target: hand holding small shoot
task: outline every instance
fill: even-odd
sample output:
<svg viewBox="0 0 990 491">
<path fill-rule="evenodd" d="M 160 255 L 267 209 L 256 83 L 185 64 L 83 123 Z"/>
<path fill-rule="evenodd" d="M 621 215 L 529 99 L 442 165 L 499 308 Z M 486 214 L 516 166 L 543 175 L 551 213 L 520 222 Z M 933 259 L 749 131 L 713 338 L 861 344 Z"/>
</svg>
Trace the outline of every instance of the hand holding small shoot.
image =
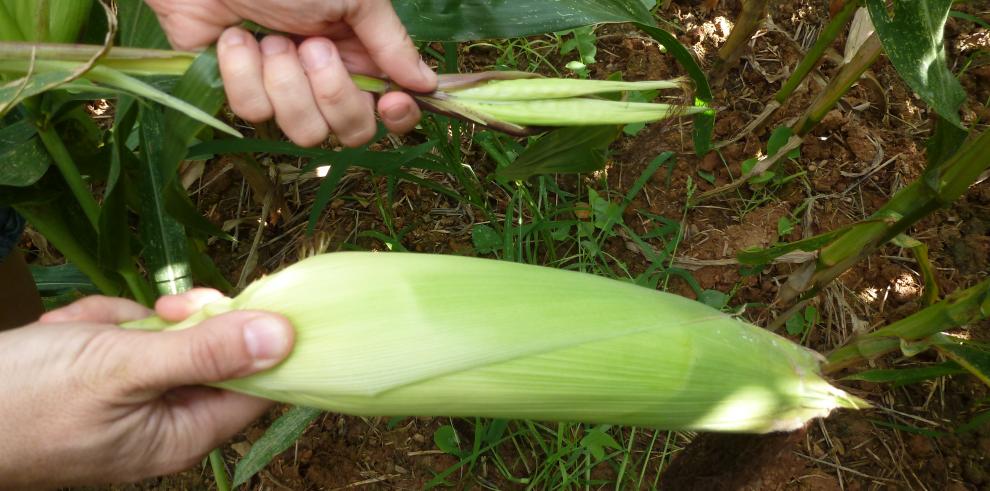
<svg viewBox="0 0 990 491">
<path fill-rule="evenodd" d="M 155 10 L 173 46 L 178 49 L 199 49 L 218 41 L 218 57 L 230 106 L 237 115 L 250 122 L 262 122 L 273 118 L 292 141 L 302 146 L 318 146 L 332 130 L 345 146 L 359 146 L 371 139 L 376 130 L 374 116 L 375 102 L 371 95 L 360 91 L 348 77 L 350 72 L 379 77 L 387 76 L 409 90 L 428 92 L 436 87 L 437 77 L 422 60 L 388 0 L 311 0 L 288 2 L 272 0 L 148 0 L 148 4 Z M 403 134 L 412 129 L 420 119 L 420 111 L 409 95 L 397 92 L 383 95 L 376 104 L 387 129 Z M 249 20 L 268 28 L 305 37 L 298 46 L 286 36 L 270 35 L 258 42 L 248 31 L 235 26 L 244 20 Z"/>
</svg>

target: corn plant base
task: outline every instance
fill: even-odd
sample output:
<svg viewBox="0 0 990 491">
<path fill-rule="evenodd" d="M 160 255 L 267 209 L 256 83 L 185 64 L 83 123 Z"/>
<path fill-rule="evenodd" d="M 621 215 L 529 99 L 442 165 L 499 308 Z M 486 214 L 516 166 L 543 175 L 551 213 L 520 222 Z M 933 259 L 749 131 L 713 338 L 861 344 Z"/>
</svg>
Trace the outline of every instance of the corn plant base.
<svg viewBox="0 0 990 491">
<path fill-rule="evenodd" d="M 752 432 L 792 430 L 839 407 L 858 408 L 868 405 L 827 383 L 819 374 L 820 356 L 788 340 L 686 298 L 592 275 L 486 259 L 416 254 L 342 252 L 313 257 L 254 283 L 236 298 L 209 306 L 188 320 L 171 326 L 154 317 L 125 326 L 140 329 L 182 329 L 229 310 L 264 310 L 284 314 L 297 328 L 296 348 L 287 360 L 272 370 L 218 386 L 279 401 L 358 415 L 475 416 L 640 425 L 665 429 Z"/>
</svg>

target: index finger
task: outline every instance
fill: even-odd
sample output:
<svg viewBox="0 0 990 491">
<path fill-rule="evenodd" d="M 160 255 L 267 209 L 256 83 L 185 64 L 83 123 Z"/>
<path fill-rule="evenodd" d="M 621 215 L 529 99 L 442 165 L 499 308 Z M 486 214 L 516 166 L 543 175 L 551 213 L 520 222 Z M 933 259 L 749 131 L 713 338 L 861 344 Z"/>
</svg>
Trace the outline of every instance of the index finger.
<svg viewBox="0 0 990 491">
<path fill-rule="evenodd" d="M 127 299 L 101 296 L 91 296 L 75 302 L 67 306 L 48 312 L 40 317 L 39 322 L 43 323 L 66 322 L 84 322 L 115 325 L 130 321 L 148 318 L 153 312 L 149 309 L 133 301 Z"/>
<path fill-rule="evenodd" d="M 406 89 L 422 92 L 432 92 L 437 87 L 437 75 L 422 60 L 406 30 L 388 0 L 365 0 L 360 2 L 345 20 L 366 48 L 369 55 L 390 78 Z"/>
</svg>

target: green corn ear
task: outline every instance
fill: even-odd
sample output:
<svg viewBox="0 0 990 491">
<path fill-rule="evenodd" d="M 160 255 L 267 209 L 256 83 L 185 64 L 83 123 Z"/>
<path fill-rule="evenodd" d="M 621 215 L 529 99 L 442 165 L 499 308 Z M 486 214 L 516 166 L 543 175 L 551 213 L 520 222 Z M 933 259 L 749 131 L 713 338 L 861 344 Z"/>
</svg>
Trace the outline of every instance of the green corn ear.
<svg viewBox="0 0 990 491">
<path fill-rule="evenodd" d="M 679 79 L 669 80 L 633 82 L 598 80 L 543 78 L 525 78 L 523 79 L 495 80 L 461 89 L 449 89 L 444 91 L 459 99 L 472 99 L 490 101 L 516 101 L 540 99 L 553 99 L 570 98 L 612 92 L 653 90 L 682 88 L 684 81 Z"/>
<path fill-rule="evenodd" d="M 470 114 L 483 114 L 488 121 L 547 127 L 588 125 L 593 121 L 595 125 L 622 124 L 657 121 L 679 115 L 691 115 L 709 110 L 704 107 L 680 106 L 657 103 L 645 103 L 625 102 L 596 99 L 575 98 L 571 99 L 525 100 L 515 102 L 496 102 L 465 100 L 457 100 L 458 104 L 470 110 Z"/>
<path fill-rule="evenodd" d="M 288 403 L 359 415 L 477 416 L 642 425 L 665 429 L 758 432 L 794 429 L 839 407 L 858 408 L 868 405 L 825 382 L 819 375 L 820 356 L 777 335 L 685 298 L 593 275 L 499 261 L 451 256 L 346 252 L 313 257 L 253 283 L 236 298 L 212 305 L 180 324 L 168 325 L 155 317 L 124 326 L 141 329 L 182 329 L 221 312 L 246 309 L 272 311 L 286 316 L 296 327 L 296 346 L 288 359 L 274 369 L 217 386 Z"/>
<path fill-rule="evenodd" d="M 429 94 L 412 94 L 422 108 L 490 127 L 510 134 L 529 135 L 542 132 L 551 127 L 604 125 L 652 122 L 680 115 L 687 115 L 710 111 L 708 107 L 680 106 L 664 104 L 622 102 L 592 97 L 598 94 L 632 91 L 684 88 L 685 79 L 633 82 L 550 78 L 524 72 L 481 72 L 469 74 L 441 75 L 437 92 Z"/>
</svg>

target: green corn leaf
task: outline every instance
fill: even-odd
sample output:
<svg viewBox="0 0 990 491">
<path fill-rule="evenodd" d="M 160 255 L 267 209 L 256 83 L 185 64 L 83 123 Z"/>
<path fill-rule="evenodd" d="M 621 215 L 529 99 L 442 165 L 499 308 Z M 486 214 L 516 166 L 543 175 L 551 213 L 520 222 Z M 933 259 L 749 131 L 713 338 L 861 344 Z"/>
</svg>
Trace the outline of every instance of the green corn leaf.
<svg viewBox="0 0 990 491">
<path fill-rule="evenodd" d="M 854 374 L 843 378 L 843 380 L 857 380 L 878 383 L 891 383 L 895 386 L 914 384 L 935 378 L 966 373 L 966 371 L 956 363 L 951 361 L 943 363 L 911 368 L 877 369 L 869 370 Z"/>
<path fill-rule="evenodd" d="M 5 2 L 0 2 L 0 38 L 4 41 L 26 41 L 26 36 L 22 31 L 14 13 L 11 9 L 12 5 Z"/>
<path fill-rule="evenodd" d="M 84 76 L 91 81 L 106 85 L 153 101 L 176 111 L 188 117 L 211 126 L 219 130 L 237 137 L 241 136 L 239 132 L 228 125 L 218 120 L 195 105 L 161 91 L 153 86 L 119 71 L 105 66 L 95 65 Z M 37 60 L 32 64 L 25 60 L 0 60 L 0 70 L 15 73 L 26 73 L 33 69 L 39 73 L 31 75 L 31 79 L 24 89 L 9 85 L 0 90 L 0 101 L 8 101 L 19 92 L 35 94 L 48 89 L 69 78 L 75 69 L 79 67 L 79 63 L 44 60 Z"/>
<path fill-rule="evenodd" d="M 692 53 L 685 48 L 676 38 L 668 32 L 658 28 L 651 21 L 649 25 L 638 22 L 637 27 L 647 33 L 665 47 L 668 53 L 676 59 L 694 83 L 695 87 L 694 98 L 696 106 L 710 107 L 713 101 L 713 96 L 705 74 Z M 711 148 L 711 142 L 714 129 L 715 111 L 710 109 L 696 114 L 693 121 L 693 138 L 696 155 L 701 156 L 707 153 Z"/>
<path fill-rule="evenodd" d="M 393 6 L 412 37 L 419 41 L 463 41 L 494 38 L 512 38 L 566 30 L 572 28 L 602 23 L 630 22 L 653 23 L 652 16 L 639 0 L 562 0 L 550 2 L 543 0 L 522 0 L 510 2 L 499 0 L 418 0 L 393 2 Z"/>
<path fill-rule="evenodd" d="M 936 349 L 961 366 L 986 384 L 990 386 L 990 344 L 976 342 L 945 336 L 942 338 L 952 342 L 938 343 L 934 345 Z"/>
<path fill-rule="evenodd" d="M 957 428 L 956 433 L 959 434 L 963 434 L 977 429 L 987 424 L 990 424 L 990 409 L 977 414 L 966 423 Z"/>
<path fill-rule="evenodd" d="M 120 46 L 159 49 L 168 49 L 170 45 L 153 10 L 148 6 L 144 0 L 117 0 Z"/>
<path fill-rule="evenodd" d="M 252 445 L 250 450 L 236 465 L 233 480 L 233 488 L 246 484 L 255 474 L 266 467 L 274 458 L 293 445 L 309 426 L 323 411 L 305 407 L 294 407 L 277 419 L 261 438 Z"/>
<path fill-rule="evenodd" d="M 49 32 L 45 42 L 66 43 L 71 43 L 76 41 L 79 34 L 89 16 L 95 0 L 49 0 Z"/>
<path fill-rule="evenodd" d="M 130 168 L 137 168 L 136 159 L 125 143 L 135 124 L 138 110 L 133 98 L 125 96 L 118 100 L 114 117 L 114 125 L 112 129 L 111 154 L 110 162 L 98 224 L 99 230 L 99 261 L 104 268 L 120 271 L 131 263 L 131 235 L 127 214 L 125 180 L 120 177 L 126 161 Z"/>
<path fill-rule="evenodd" d="M 164 119 L 164 134 L 165 144 L 162 150 L 161 160 L 157 163 L 161 168 L 160 172 L 166 179 L 162 182 L 166 209 L 170 215 L 191 230 L 198 231 L 205 235 L 232 238 L 202 216 L 183 189 L 177 179 L 179 165 L 186 155 L 189 147 L 199 133 L 205 129 L 206 123 L 217 129 L 217 126 L 187 111 L 174 106 L 166 109 Z M 175 99 L 203 114 L 215 114 L 225 101 L 215 50 L 208 50 L 200 53 L 173 88 L 172 94 Z M 236 137 L 240 135 L 234 130 Z"/>
<path fill-rule="evenodd" d="M 933 134 L 928 140 L 926 144 L 926 157 L 929 169 L 935 169 L 942 163 L 947 161 L 962 145 L 968 136 L 968 132 L 957 125 L 936 114 Z M 925 177 L 932 177 L 937 176 L 937 172 L 928 171 Z M 932 189 L 938 189 L 936 184 Z"/>
<path fill-rule="evenodd" d="M 791 252 L 800 250 L 801 251 L 810 252 L 818 250 L 831 242 L 848 230 L 851 226 L 846 226 L 839 229 L 831 231 L 812 237 L 789 243 L 774 246 L 765 249 L 757 248 L 743 250 L 738 253 L 737 257 L 741 264 L 752 266 L 764 265 L 768 264 L 777 258 Z"/>
<path fill-rule="evenodd" d="M 24 100 L 57 86 L 72 77 L 72 72 L 65 70 L 54 70 L 38 73 L 32 73 L 27 76 L 8 82 L 0 87 L 0 116 L 4 115 Z"/>
<path fill-rule="evenodd" d="M 508 180 L 521 180 L 541 174 L 590 172 L 604 168 L 608 146 L 620 135 L 619 126 L 589 126 L 558 129 L 542 136 L 526 148 L 511 164 L 496 171 L 497 178 Z"/>
<path fill-rule="evenodd" d="M 225 101 L 222 81 L 220 75 L 215 50 L 209 50 L 199 54 L 172 90 L 172 96 L 201 113 L 211 115 L 217 113 Z M 239 133 L 225 124 L 221 127 L 214 124 L 178 107 L 170 106 L 165 113 L 164 124 L 166 143 L 161 164 L 168 175 L 177 175 L 178 166 L 195 137 L 207 124 L 226 133 L 239 137 Z"/>
<path fill-rule="evenodd" d="M 29 268 L 40 293 L 59 293 L 71 290 L 87 293 L 95 293 L 99 291 L 89 278 L 73 264 L 69 263 L 61 265 L 45 267 L 33 265 Z"/>
<path fill-rule="evenodd" d="M 164 152 L 162 146 L 164 142 L 163 116 L 159 107 L 143 106 L 139 110 L 141 157 L 135 170 L 140 177 L 138 187 L 142 197 L 141 221 L 140 225 L 142 241 L 145 247 L 144 255 L 155 288 L 162 294 L 176 294 L 190 289 L 192 285 L 188 256 L 185 229 L 166 211 L 165 196 L 162 192 L 171 176 L 164 173 L 161 163 Z"/>
<path fill-rule="evenodd" d="M 9 186 L 22 187 L 31 185 L 38 181 L 47 171 L 52 162 L 51 157 L 36 136 L 35 127 L 27 120 L 22 120 L 0 129 L 0 186 Z"/>
<path fill-rule="evenodd" d="M 889 59 L 905 82 L 930 106 L 943 118 L 955 125 L 962 127 L 959 109 L 966 96 L 962 87 L 948 67 L 944 45 L 944 26 L 953 2 L 952 0 L 893 0 L 893 14 L 888 12 L 885 0 L 865 0 L 880 40 Z"/>
</svg>

